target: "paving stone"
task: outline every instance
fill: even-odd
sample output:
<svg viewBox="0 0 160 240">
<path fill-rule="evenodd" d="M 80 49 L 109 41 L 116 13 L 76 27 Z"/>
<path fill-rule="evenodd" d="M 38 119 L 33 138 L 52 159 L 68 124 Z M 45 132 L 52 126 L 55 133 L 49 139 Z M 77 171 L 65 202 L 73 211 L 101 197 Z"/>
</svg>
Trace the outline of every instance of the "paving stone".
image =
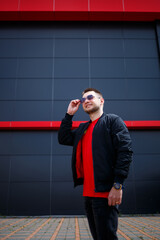
<svg viewBox="0 0 160 240">
<path fill-rule="evenodd" d="M 6 238 L 16 240 L 25 240 L 28 236 L 32 240 L 37 239 L 50 240 L 54 235 L 54 239 L 59 240 L 65 239 L 70 240 L 91 240 L 92 238 L 90 233 L 87 218 L 82 216 L 80 217 L 75 216 L 71 217 L 53 217 L 55 216 L 49 217 L 34 217 L 0 217 L 0 239 Z M 160 240 L 160 215 L 156 215 L 150 217 L 146 216 L 120 217 L 119 220 L 119 227 L 118 236 L 119 240 L 124 240 L 129 238 L 131 240 L 141 239 L 145 240 L 149 239 Z"/>
</svg>

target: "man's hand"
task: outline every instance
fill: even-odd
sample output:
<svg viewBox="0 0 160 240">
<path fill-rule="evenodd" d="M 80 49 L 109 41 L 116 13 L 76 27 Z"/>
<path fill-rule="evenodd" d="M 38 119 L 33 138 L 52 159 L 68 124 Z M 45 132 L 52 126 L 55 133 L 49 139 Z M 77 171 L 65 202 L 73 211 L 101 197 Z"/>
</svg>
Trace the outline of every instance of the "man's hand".
<svg viewBox="0 0 160 240">
<path fill-rule="evenodd" d="M 79 108 L 80 103 L 81 103 L 79 99 L 75 99 L 77 100 L 72 100 L 69 105 L 68 108 L 67 113 L 70 115 L 74 115 L 77 111 Z"/>
<path fill-rule="evenodd" d="M 116 190 L 113 186 L 109 193 L 108 200 L 108 204 L 109 206 L 113 206 L 121 204 L 122 200 L 122 190 Z"/>
</svg>

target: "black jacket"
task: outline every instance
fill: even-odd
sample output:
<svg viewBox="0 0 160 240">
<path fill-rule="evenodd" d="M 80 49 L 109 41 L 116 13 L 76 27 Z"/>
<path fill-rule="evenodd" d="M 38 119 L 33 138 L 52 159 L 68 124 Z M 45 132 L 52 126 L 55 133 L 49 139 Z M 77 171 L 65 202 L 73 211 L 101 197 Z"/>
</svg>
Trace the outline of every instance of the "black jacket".
<svg viewBox="0 0 160 240">
<path fill-rule="evenodd" d="M 128 130 L 125 124 L 121 118 L 116 115 L 112 114 L 107 114 L 103 113 L 103 114 L 98 121 L 95 126 L 93 131 L 92 140 L 93 162 L 94 170 L 95 192 L 101 192 L 110 191 L 111 187 L 112 187 L 114 182 L 118 182 L 122 184 L 128 175 L 129 167 L 132 159 L 132 155 L 131 140 Z M 73 174 L 74 186 L 78 185 L 83 184 L 83 178 L 77 178 L 76 167 L 76 154 L 77 146 L 83 135 L 85 131 L 89 125 L 91 121 L 84 123 L 80 124 L 78 128 L 72 131 L 72 116 L 66 113 L 65 117 L 62 121 L 58 135 L 58 139 L 60 144 L 73 146 L 72 161 L 72 170 Z"/>
</svg>

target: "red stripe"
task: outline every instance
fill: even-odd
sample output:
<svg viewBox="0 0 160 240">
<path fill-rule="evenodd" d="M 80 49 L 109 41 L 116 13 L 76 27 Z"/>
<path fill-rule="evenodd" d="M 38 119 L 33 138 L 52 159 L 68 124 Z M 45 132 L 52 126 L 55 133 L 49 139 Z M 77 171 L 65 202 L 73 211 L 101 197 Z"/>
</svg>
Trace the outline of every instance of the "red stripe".
<svg viewBox="0 0 160 240">
<path fill-rule="evenodd" d="M 67 12 L 56 12 L 40 11 L 42 12 L 36 11 L 23 12 L 15 11 L 16 12 L 12 11 L 11 12 L 7 11 L 1 11 L 0 9 L 0 21 L 137 21 L 152 22 L 156 20 L 160 20 L 160 11 L 158 12 L 123 12 L 108 12 L 106 11 L 102 12 L 96 11 L 98 12 L 77 12 L 75 11 L 71 12 L 65 11 Z"/>
<path fill-rule="evenodd" d="M 136 130 L 141 129 L 139 130 L 143 129 L 147 129 L 145 130 L 150 129 L 158 129 L 156 130 L 160 129 L 160 121 L 125 121 L 126 125 L 127 125 L 128 129 L 134 129 Z"/>
<path fill-rule="evenodd" d="M 113 0 L 83 0 L 79 1 L 71 0 L 34 0 L 0 0 L 0 20 L 3 21 L 16 21 L 27 21 L 31 20 L 36 21 L 41 21 L 45 20 L 52 21 L 62 21 L 66 20 L 73 21 L 79 21 L 83 20 L 88 21 L 136 21 L 152 21 L 160 19 L 160 1 L 158 0 Z"/>
<path fill-rule="evenodd" d="M 9 122 L 0 122 L 0 130 L 59 130 L 61 122 L 62 121 L 23 121 L 19 122 L 15 121 L 11 121 Z M 147 130 L 151 129 L 152 130 L 156 129 L 156 130 L 160 129 L 160 121 L 125 121 L 127 128 L 133 130 L 141 130 L 145 129 Z M 84 121 L 74 121 L 72 126 L 73 128 L 74 129 L 78 127 L 80 123 L 86 122 Z"/>
</svg>

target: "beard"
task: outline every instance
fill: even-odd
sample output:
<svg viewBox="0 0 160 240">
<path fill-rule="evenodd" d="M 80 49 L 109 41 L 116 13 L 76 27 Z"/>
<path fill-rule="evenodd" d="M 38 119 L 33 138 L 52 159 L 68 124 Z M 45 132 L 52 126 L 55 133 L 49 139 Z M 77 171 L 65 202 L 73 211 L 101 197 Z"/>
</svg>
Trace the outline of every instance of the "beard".
<svg viewBox="0 0 160 240">
<path fill-rule="evenodd" d="M 100 106 L 99 108 L 99 106 L 96 106 L 91 109 L 87 110 L 88 109 L 84 110 L 87 114 L 92 114 L 98 111 L 99 111 Z"/>
</svg>

